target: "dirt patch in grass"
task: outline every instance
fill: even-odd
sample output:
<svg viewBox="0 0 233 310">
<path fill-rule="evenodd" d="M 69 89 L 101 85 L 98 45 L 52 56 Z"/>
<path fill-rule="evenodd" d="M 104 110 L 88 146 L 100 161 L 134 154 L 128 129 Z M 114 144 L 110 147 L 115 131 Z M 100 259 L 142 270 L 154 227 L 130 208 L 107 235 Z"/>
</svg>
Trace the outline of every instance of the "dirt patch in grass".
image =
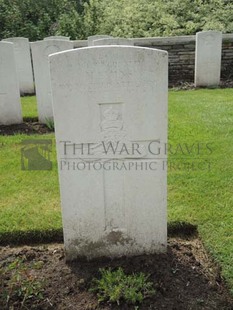
<svg viewBox="0 0 233 310">
<path fill-rule="evenodd" d="M 167 254 L 147 255 L 128 258 L 124 257 L 119 259 L 111 260 L 101 260 L 88 262 L 78 261 L 67 264 L 66 263 L 62 244 L 56 244 L 44 246 L 27 247 L 29 246 L 15 248 L 5 247 L 0 248 L 0 262 L 1 270 L 4 271 L 7 267 L 11 263 L 18 259 L 22 260 L 24 265 L 28 266 L 30 277 L 33 276 L 36 281 L 43 284 L 42 299 L 34 297 L 28 298 L 25 302 L 25 309 L 65 309 L 77 310 L 94 309 L 167 309 L 187 310 L 190 309 L 207 309 L 211 310 L 215 309 L 228 310 L 233 309 L 233 302 L 222 277 L 221 277 L 219 268 L 208 256 L 201 242 L 196 236 L 188 240 L 180 238 L 170 238 Z M 143 304 L 136 308 L 132 305 L 127 305 L 123 303 L 119 306 L 105 303 L 99 305 L 97 298 L 94 294 L 89 292 L 92 278 L 99 276 L 99 268 L 111 267 L 117 269 L 120 265 L 127 274 L 135 272 L 143 272 L 150 275 L 149 280 L 153 282 L 156 292 L 155 296 L 144 300 Z M 20 297 L 10 299 L 7 308 L 4 299 L 4 295 L 1 293 L 0 302 L 0 309 L 20 309 L 21 306 Z M 11 280 L 11 274 L 2 272 L 2 285 L 1 289 L 6 289 Z M 32 269 L 32 263 L 36 266 L 40 265 L 40 268 Z"/>
<path fill-rule="evenodd" d="M 27 120 L 23 123 L 19 124 L 7 125 L 0 125 L 0 135 L 6 135 L 25 134 L 29 134 L 27 135 L 34 134 L 44 134 L 52 132 L 53 130 L 50 129 L 44 124 L 39 123 L 36 119 L 30 119 L 32 120 Z"/>
</svg>

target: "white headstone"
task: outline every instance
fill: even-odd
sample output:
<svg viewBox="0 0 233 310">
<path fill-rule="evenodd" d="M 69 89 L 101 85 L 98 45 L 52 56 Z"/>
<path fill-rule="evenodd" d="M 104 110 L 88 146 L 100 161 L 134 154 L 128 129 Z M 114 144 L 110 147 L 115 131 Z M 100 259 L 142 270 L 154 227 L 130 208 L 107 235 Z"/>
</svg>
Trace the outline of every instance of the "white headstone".
<svg viewBox="0 0 233 310">
<path fill-rule="evenodd" d="M 221 64 L 222 37 L 222 33 L 217 31 L 204 31 L 196 33 L 196 42 L 195 65 L 195 86 L 215 86 L 219 85 L 220 80 Z"/>
<path fill-rule="evenodd" d="M 50 78 L 48 58 L 50 54 L 71 49 L 73 48 L 73 42 L 66 40 L 45 40 L 32 43 L 31 42 L 31 46 L 33 62 L 35 82 L 37 103 L 38 109 L 39 121 L 45 124 L 48 120 L 53 118 L 52 102 L 51 91 Z"/>
<path fill-rule="evenodd" d="M 88 46 L 93 46 L 94 44 L 93 42 L 96 40 L 100 39 L 109 38 L 113 38 L 112 36 L 106 35 L 95 35 L 93 36 L 89 36 L 88 39 Z"/>
<path fill-rule="evenodd" d="M 29 40 L 26 38 L 18 37 L 14 37 L 16 38 L 8 38 L 3 40 L 3 41 L 12 42 L 14 45 L 14 49 L 16 66 L 17 74 L 19 82 L 20 92 L 22 95 L 25 94 L 32 94 L 35 92 L 34 85 L 33 77 L 32 64 L 31 57 Z"/>
<path fill-rule="evenodd" d="M 86 40 L 75 40 L 73 41 L 74 47 L 74 48 L 87 47 L 88 45 L 88 41 Z"/>
<path fill-rule="evenodd" d="M 134 46 L 134 41 L 132 39 L 120 38 L 106 38 L 104 39 L 98 39 L 93 41 L 93 45 L 95 46 L 108 45 L 121 45 Z"/>
<path fill-rule="evenodd" d="M 48 36 L 50 37 L 45 37 L 44 40 L 70 40 L 70 37 L 64 36 Z"/>
<path fill-rule="evenodd" d="M 21 107 L 19 86 L 17 77 L 13 44 L 9 42 L 0 42 L 0 125 L 6 125 L 22 123 L 22 116 Z"/>
<path fill-rule="evenodd" d="M 167 233 L 166 208 L 166 166 L 161 158 L 166 158 L 166 154 L 158 154 L 158 148 L 167 142 L 167 101 L 168 79 L 168 59 L 167 52 L 154 49 L 120 46 L 82 48 L 50 56 L 50 64 L 59 169 L 64 236 L 67 261 L 82 256 L 92 258 L 104 256 L 113 257 L 125 255 L 133 255 L 166 251 Z M 111 147 L 118 149 L 115 153 L 110 151 Z"/>
</svg>

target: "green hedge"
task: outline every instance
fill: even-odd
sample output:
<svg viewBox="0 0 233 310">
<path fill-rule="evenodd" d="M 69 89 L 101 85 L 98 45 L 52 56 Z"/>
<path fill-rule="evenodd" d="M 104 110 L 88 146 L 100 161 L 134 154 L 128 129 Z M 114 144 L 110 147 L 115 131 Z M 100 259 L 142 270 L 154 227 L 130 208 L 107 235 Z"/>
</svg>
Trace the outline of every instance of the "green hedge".
<svg viewBox="0 0 233 310">
<path fill-rule="evenodd" d="M 169 1 L 159 0 L 67 0 L 0 0 L 0 39 L 8 37 L 21 36 L 27 37 L 32 41 L 42 39 L 46 36 L 51 35 L 64 35 L 69 36 L 73 39 L 85 39 L 87 36 L 97 34 L 107 34 L 115 36 L 128 37 L 143 37 L 158 36 L 187 35 L 194 34 L 198 31 L 205 30 L 220 30 L 225 33 L 229 33 L 233 32 L 233 2 L 228 0 L 173 0 Z"/>
</svg>

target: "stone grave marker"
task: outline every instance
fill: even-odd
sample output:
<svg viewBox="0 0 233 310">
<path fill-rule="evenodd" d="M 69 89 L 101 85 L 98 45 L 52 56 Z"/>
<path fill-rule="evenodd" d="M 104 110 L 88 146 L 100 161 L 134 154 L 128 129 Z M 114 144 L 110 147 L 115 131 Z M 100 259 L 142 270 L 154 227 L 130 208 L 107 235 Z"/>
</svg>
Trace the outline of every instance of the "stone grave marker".
<svg viewBox="0 0 233 310">
<path fill-rule="evenodd" d="M 220 80 L 221 64 L 222 37 L 222 33 L 218 31 L 204 31 L 196 33 L 196 40 L 195 63 L 195 86 L 215 86 L 219 85 Z"/>
<path fill-rule="evenodd" d="M 36 91 L 37 105 L 38 109 L 39 121 L 45 124 L 48 120 L 53 119 L 52 100 L 51 93 L 50 76 L 48 58 L 50 54 L 66 50 L 73 49 L 73 42 L 66 40 L 42 40 L 44 41 L 39 41 L 31 43 L 31 46 L 33 62 L 35 81 Z"/>
<path fill-rule="evenodd" d="M 44 40 L 70 40 L 70 38 L 66 36 L 48 36 L 50 37 L 45 37 Z"/>
<path fill-rule="evenodd" d="M 0 125 L 8 125 L 22 123 L 22 117 L 20 97 L 19 85 L 17 77 L 16 69 L 13 43 L 7 42 L 0 42 Z"/>
<path fill-rule="evenodd" d="M 14 38 L 9 38 L 2 40 L 5 41 L 10 42 L 14 44 L 14 49 L 16 66 L 17 74 L 19 82 L 20 92 L 22 95 L 27 94 L 34 94 L 35 91 L 34 86 L 31 55 L 30 48 L 29 40 L 26 38 L 20 37 L 16 37 Z"/>
<path fill-rule="evenodd" d="M 166 251 L 167 235 L 166 203 L 167 199 L 166 158 L 165 152 L 158 152 L 167 142 L 167 103 L 168 81 L 168 57 L 165 51 L 138 47 L 118 46 L 103 46 L 99 47 L 89 47 L 50 55 L 51 84 L 52 88 L 61 197 L 65 248 L 67 261 L 82 257 L 90 259 L 104 256 L 113 257 Z"/>
<path fill-rule="evenodd" d="M 134 46 L 134 41 L 132 39 L 120 38 L 105 38 L 103 39 L 98 39 L 93 41 L 93 45 L 95 46 L 108 45 L 121 45 Z"/>
<path fill-rule="evenodd" d="M 113 38 L 112 36 L 106 35 L 96 35 L 92 36 L 89 36 L 88 39 L 88 46 L 92 46 L 94 45 L 94 41 L 100 39 L 109 38 Z"/>
</svg>

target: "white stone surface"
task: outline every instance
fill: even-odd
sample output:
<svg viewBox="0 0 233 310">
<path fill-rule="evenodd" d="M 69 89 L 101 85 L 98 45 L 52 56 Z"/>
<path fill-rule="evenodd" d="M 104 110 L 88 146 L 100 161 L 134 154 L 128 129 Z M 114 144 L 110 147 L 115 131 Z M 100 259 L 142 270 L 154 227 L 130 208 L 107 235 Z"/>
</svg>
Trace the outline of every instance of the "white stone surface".
<svg viewBox="0 0 233 310">
<path fill-rule="evenodd" d="M 16 69 L 13 43 L 7 42 L 0 42 L 0 125 L 6 125 L 22 123 L 22 118 L 20 96 L 19 85 L 17 77 Z"/>
<path fill-rule="evenodd" d="M 100 39 L 109 38 L 113 38 L 112 36 L 106 35 L 96 35 L 92 36 L 89 36 L 88 39 L 88 46 L 92 46 L 94 45 L 94 41 Z"/>
<path fill-rule="evenodd" d="M 45 124 L 48 120 L 53 118 L 52 101 L 51 93 L 50 76 L 48 58 L 50 54 L 71 49 L 73 48 L 73 42 L 66 40 L 42 40 L 44 41 L 39 41 L 31 43 L 31 47 L 33 63 L 34 71 L 37 105 L 38 109 L 39 121 Z"/>
<path fill-rule="evenodd" d="M 220 80 L 221 64 L 222 37 L 222 33 L 217 31 L 204 31 L 196 33 L 196 41 L 195 64 L 195 86 L 215 86 L 219 85 Z"/>
<path fill-rule="evenodd" d="M 35 92 L 34 85 L 33 77 L 32 64 L 31 57 L 29 40 L 26 38 L 20 37 L 17 37 L 13 38 L 8 38 L 3 40 L 3 41 L 10 42 L 14 44 L 14 49 L 16 66 L 17 74 L 19 82 L 20 92 L 22 95 L 25 94 L 32 94 Z"/>
<path fill-rule="evenodd" d="M 95 46 L 106 45 L 121 45 L 134 46 L 134 41 L 132 39 L 120 38 L 106 38 L 104 39 L 98 39 L 93 41 L 93 45 Z"/>
<path fill-rule="evenodd" d="M 48 36 L 50 37 L 45 37 L 44 40 L 70 40 L 70 38 L 66 36 Z"/>
<path fill-rule="evenodd" d="M 86 40 L 73 40 L 74 48 L 87 47 L 88 45 L 88 41 Z"/>
<path fill-rule="evenodd" d="M 167 142 L 167 101 L 168 79 L 168 59 L 167 52 L 154 49 L 120 46 L 100 46 L 83 48 L 50 56 L 51 83 L 52 87 L 58 159 L 65 246 L 67 261 L 83 256 L 89 259 L 104 256 L 113 257 L 125 255 L 133 255 L 166 251 L 167 233 L 166 207 L 167 193 L 166 166 L 161 158 L 166 158 L 166 154 L 158 154 L 158 147 Z M 108 151 L 105 155 L 104 148 L 110 146 L 109 141 L 118 149 L 116 153 Z"/>
</svg>

